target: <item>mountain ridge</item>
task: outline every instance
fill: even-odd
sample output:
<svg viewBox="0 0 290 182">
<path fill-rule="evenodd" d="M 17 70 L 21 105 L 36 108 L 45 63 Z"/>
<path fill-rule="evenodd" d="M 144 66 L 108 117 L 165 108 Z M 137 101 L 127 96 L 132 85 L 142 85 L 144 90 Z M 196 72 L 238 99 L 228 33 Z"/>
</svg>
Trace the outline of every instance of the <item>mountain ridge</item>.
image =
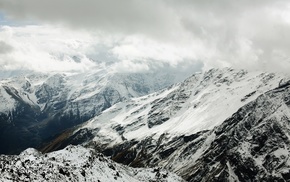
<svg viewBox="0 0 290 182">
<path fill-rule="evenodd" d="M 260 165 L 248 164 L 244 161 L 243 156 L 236 152 L 231 152 L 229 146 L 232 140 L 236 145 L 244 145 L 244 143 L 235 141 L 231 128 L 241 137 L 244 130 L 239 131 L 240 112 L 244 110 L 254 116 L 262 113 L 265 118 L 272 113 L 270 108 L 284 103 L 283 96 L 289 92 L 289 83 L 283 76 L 271 73 L 258 72 L 254 73 L 227 68 L 220 70 L 211 70 L 203 74 L 194 75 L 183 82 L 162 91 L 138 98 L 134 98 L 124 103 L 119 103 L 106 110 L 100 115 L 83 124 L 71 132 L 63 139 L 49 145 L 44 150 L 53 150 L 64 147 L 66 142 L 94 148 L 98 151 L 110 157 L 115 161 L 134 167 L 147 167 L 158 166 L 174 172 L 189 181 L 221 181 L 288 180 L 288 171 L 278 171 L 278 175 L 271 176 L 262 171 L 259 176 L 255 177 L 250 169 L 255 168 L 260 171 Z M 273 133 L 272 141 L 281 135 L 268 127 L 262 130 L 267 133 Z M 248 106 L 254 103 L 258 103 L 258 108 L 265 108 L 264 112 L 260 110 L 252 110 Z M 265 147 L 265 153 L 270 153 L 278 147 L 271 144 L 269 148 Z M 252 128 L 259 127 L 260 118 L 253 121 Z M 283 107 L 280 113 L 289 112 L 289 107 Z M 252 143 L 259 143 L 261 139 L 253 138 Z M 266 101 L 275 97 L 276 92 L 278 93 L 276 101 Z M 287 163 L 280 163 L 283 169 L 287 169 Z M 289 138 L 284 138 L 285 145 L 289 144 Z M 222 156 L 226 156 L 226 163 L 221 162 Z M 240 156 L 241 160 L 229 156 Z M 284 128 L 289 128 L 287 121 Z M 274 165 L 271 160 L 267 165 Z M 278 124 L 277 131 L 282 128 Z M 289 154 L 289 150 L 281 150 Z M 262 161 L 270 160 L 262 157 Z M 199 120 L 202 115 L 205 120 Z M 284 161 L 281 156 L 278 161 Z M 199 116 L 195 120 L 193 116 Z M 272 172 L 274 169 L 269 168 Z"/>
</svg>

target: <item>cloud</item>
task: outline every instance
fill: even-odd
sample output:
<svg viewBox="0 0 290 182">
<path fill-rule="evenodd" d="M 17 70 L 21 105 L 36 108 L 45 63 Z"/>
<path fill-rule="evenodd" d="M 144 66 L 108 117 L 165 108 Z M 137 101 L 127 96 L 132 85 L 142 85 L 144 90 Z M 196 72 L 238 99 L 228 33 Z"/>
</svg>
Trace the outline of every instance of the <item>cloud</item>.
<svg viewBox="0 0 290 182">
<path fill-rule="evenodd" d="M 106 32 L 131 33 L 139 32 L 154 35 L 162 35 L 175 26 L 174 20 L 177 22 L 175 15 L 171 11 L 169 7 L 165 6 L 162 1 L 146 0 L 147 1 L 139 0 L 126 0 L 122 1 L 110 0 L 102 1 L 104 0 L 88 0 L 84 1 L 76 0 L 61 0 L 63 1 L 53 0 L 48 1 L 42 0 L 31 0 L 21 1 L 1 0 L 0 5 L 5 12 L 10 15 L 10 17 L 17 19 L 32 19 L 49 22 L 65 24 L 75 28 L 100 29 Z"/>
<path fill-rule="evenodd" d="M 13 47 L 3 41 L 0 41 L 0 54 L 5 54 L 9 53 L 13 51 Z"/>
<path fill-rule="evenodd" d="M 203 65 L 204 69 L 227 66 L 257 70 L 260 69 L 270 71 L 286 71 L 290 66 L 290 38 L 287 34 L 290 30 L 290 3 L 286 0 L 258 0 L 254 1 L 246 0 L 240 1 L 222 0 L 218 1 L 202 0 L 182 0 L 178 1 L 172 0 L 125 0 L 121 1 L 115 0 L 88 0 L 84 1 L 76 0 L 64 0 L 60 1 L 54 0 L 47 1 L 41 0 L 28 0 L 24 1 L 8 0 L 0 0 L 0 8 L 8 17 L 20 20 L 33 20 L 43 24 L 47 23 L 57 26 L 61 25 L 70 29 L 74 29 L 75 33 L 79 31 L 87 31 L 91 39 L 82 38 L 81 44 L 77 43 L 74 45 L 87 47 L 77 52 L 82 55 L 89 55 L 96 58 L 114 62 L 119 61 L 124 71 L 128 67 L 133 67 L 139 70 L 152 68 L 151 60 L 164 64 L 168 64 L 172 67 L 181 67 L 188 64 L 197 65 Z M 68 43 L 73 46 L 72 39 L 59 37 L 61 44 L 56 44 L 56 40 L 52 40 L 52 35 L 48 31 L 48 45 L 40 46 L 43 54 L 47 51 L 52 52 L 73 54 L 78 48 L 68 48 Z M 4 41 L 7 45 L 12 45 L 14 53 L 20 48 Z M 66 44 L 62 39 L 66 39 Z"/>
<path fill-rule="evenodd" d="M 69 30 L 53 28 L 48 26 L 32 26 L 18 27 L 2 26 L 0 29 L 0 66 L 2 70 L 32 70 L 45 72 L 56 71 L 83 71 L 95 66 L 95 63 L 88 59 L 85 53 L 89 46 L 94 43 L 90 42 L 91 37 L 86 34 L 73 32 Z M 76 62 L 76 56 L 78 59 Z"/>
<path fill-rule="evenodd" d="M 193 53 L 183 46 L 179 48 L 171 43 L 162 43 L 139 35 L 125 36 L 113 36 L 83 31 L 73 31 L 68 28 L 45 25 L 31 25 L 18 27 L 12 26 L 4 26 L 0 27 L 0 41 L 6 48 L 1 51 L 6 54 L 0 55 L 0 64 L 1 70 L 31 70 L 44 72 L 59 71 L 84 71 L 95 67 L 104 63 L 111 67 L 112 70 L 119 72 L 140 72 L 165 69 L 167 70 L 172 69 L 171 71 L 180 70 L 192 72 L 201 68 L 201 64 L 198 60 L 194 61 L 185 61 L 186 58 L 191 58 Z M 195 66 L 196 68 L 189 69 L 184 67 L 185 65 L 190 66 Z"/>
<path fill-rule="evenodd" d="M 174 66 L 186 59 L 195 59 L 196 61 L 199 56 L 198 53 L 202 49 L 201 45 L 194 44 L 189 42 L 183 44 L 175 42 L 165 42 L 167 43 L 157 41 L 152 39 L 148 39 L 147 37 L 134 35 L 135 36 L 128 36 L 121 41 L 111 49 L 112 53 L 122 60 L 127 60 L 131 59 L 136 60 L 157 60 L 163 62 L 168 63 L 173 66 Z"/>
</svg>

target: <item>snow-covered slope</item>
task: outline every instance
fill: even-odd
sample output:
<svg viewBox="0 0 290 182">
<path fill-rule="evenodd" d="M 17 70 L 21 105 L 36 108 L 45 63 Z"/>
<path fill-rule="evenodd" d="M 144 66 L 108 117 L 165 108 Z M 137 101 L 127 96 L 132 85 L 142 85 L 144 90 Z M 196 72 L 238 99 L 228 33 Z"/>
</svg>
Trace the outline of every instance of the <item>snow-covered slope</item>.
<svg viewBox="0 0 290 182">
<path fill-rule="evenodd" d="M 136 169 L 126 166 L 118 164 L 91 149 L 87 149 L 80 146 L 69 146 L 62 150 L 46 154 L 42 154 L 33 148 L 30 148 L 24 151 L 18 156 L 10 156 L 0 155 L 0 181 L 10 182 L 15 181 L 35 181 L 39 182 L 46 181 L 61 181 L 78 182 L 82 181 L 97 182 L 110 182 L 114 181 L 123 182 L 146 182 L 150 181 L 167 182 L 182 182 L 183 179 L 174 174 L 158 168 L 153 169 L 144 169 L 142 168 Z"/>
<path fill-rule="evenodd" d="M 228 68 L 220 70 L 211 70 L 203 74 L 199 73 L 195 74 L 181 83 L 159 92 L 142 97 L 136 98 L 119 103 L 106 110 L 100 115 L 92 119 L 83 126 L 82 129 L 97 130 L 94 134 L 96 138 L 101 137 L 116 143 L 126 140 L 141 140 L 153 134 L 156 139 L 165 133 L 175 136 L 196 133 L 200 131 L 213 129 L 216 126 L 220 125 L 223 121 L 229 117 L 242 106 L 255 99 L 261 94 L 273 88 L 277 87 L 280 81 L 283 77 L 279 75 L 263 73 L 259 72 L 249 73 L 243 70 L 233 70 Z"/>
<path fill-rule="evenodd" d="M 53 73 L 49 74 L 33 73 L 14 78 L 10 78 L 0 81 L 0 141 L 2 144 L 0 147 L 0 153 L 16 153 L 28 147 L 36 147 L 42 143 L 44 139 L 50 138 L 66 129 L 74 126 L 90 119 L 116 103 L 134 97 L 143 96 L 161 89 L 179 81 L 180 77 L 174 73 L 160 73 L 156 72 L 146 73 L 118 73 L 111 71 L 105 67 L 101 67 L 82 73 Z"/>
<path fill-rule="evenodd" d="M 290 121 L 290 82 L 284 84 L 259 96 L 258 98 L 242 107 L 229 118 L 209 133 L 210 138 L 206 143 L 203 148 L 200 148 L 198 159 L 192 163 L 187 165 L 187 170 L 183 175 L 189 176 L 190 181 L 223 181 L 226 179 L 229 181 L 290 181 Z"/>
<path fill-rule="evenodd" d="M 43 150 L 47 151 L 65 147 L 68 143 L 81 144 L 88 147 L 92 147 L 109 156 L 114 160 L 134 167 L 153 166 L 161 166 L 180 175 L 185 179 L 192 181 L 261 181 L 283 180 L 290 180 L 289 163 L 288 159 L 290 155 L 289 147 L 290 141 L 289 119 L 290 107 L 289 100 L 290 90 L 289 79 L 285 79 L 286 75 L 256 72 L 247 72 L 242 70 L 226 69 L 214 69 L 204 73 L 195 74 L 183 82 L 162 91 L 142 97 L 133 99 L 116 104 L 81 126 L 63 134 Z"/>
</svg>

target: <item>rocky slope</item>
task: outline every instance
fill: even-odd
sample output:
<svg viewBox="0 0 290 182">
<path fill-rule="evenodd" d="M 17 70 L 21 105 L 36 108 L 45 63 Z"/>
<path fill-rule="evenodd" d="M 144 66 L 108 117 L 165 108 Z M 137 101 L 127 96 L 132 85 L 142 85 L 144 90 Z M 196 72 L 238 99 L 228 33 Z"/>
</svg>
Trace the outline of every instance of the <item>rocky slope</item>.
<svg viewBox="0 0 290 182">
<path fill-rule="evenodd" d="M 81 144 L 88 147 L 92 147 L 110 157 L 116 161 L 133 167 L 156 166 L 163 167 L 180 175 L 188 181 L 290 181 L 289 165 L 290 107 L 289 101 L 290 89 L 289 79 L 277 74 L 253 72 L 248 72 L 241 70 L 224 69 L 220 70 L 211 70 L 205 73 L 198 73 L 181 83 L 159 92 L 146 96 L 119 103 L 106 110 L 100 115 L 92 119 L 78 128 L 68 131 L 60 136 L 43 149 L 45 152 L 65 147 L 68 143 Z"/>
<path fill-rule="evenodd" d="M 226 180 L 231 181 L 290 181 L 290 121 L 290 84 L 289 83 L 280 86 L 261 95 L 255 100 L 242 107 L 222 124 L 209 133 L 212 139 L 209 146 L 204 148 L 202 154 L 188 170 L 189 178 L 192 181 L 222 181 Z"/>
<path fill-rule="evenodd" d="M 160 169 L 159 168 L 151 169 L 146 169 L 140 168 L 136 169 L 115 163 L 109 159 L 91 149 L 87 149 L 79 146 L 69 146 L 64 149 L 59 151 L 46 154 L 42 154 L 36 150 L 31 148 L 24 151 L 18 156 L 10 156 L 0 155 L 0 181 L 61 181 L 78 182 L 82 181 L 101 182 L 115 181 L 126 182 L 146 182 L 150 181 L 167 182 L 181 182 L 184 180 L 176 175 Z"/>
<path fill-rule="evenodd" d="M 171 85 L 179 80 L 175 74 L 165 73 L 119 73 L 111 72 L 103 67 L 86 73 L 70 74 L 46 74 L 36 73 L 3 80 L 0 81 L 0 140 L 1 144 L 0 149 L 0 153 L 17 153 L 28 147 L 35 147 L 42 143 L 44 139 L 48 139 L 66 129 L 81 123 L 99 114 L 104 110 L 116 103 L 133 97 L 137 97 L 148 94 Z"/>
</svg>

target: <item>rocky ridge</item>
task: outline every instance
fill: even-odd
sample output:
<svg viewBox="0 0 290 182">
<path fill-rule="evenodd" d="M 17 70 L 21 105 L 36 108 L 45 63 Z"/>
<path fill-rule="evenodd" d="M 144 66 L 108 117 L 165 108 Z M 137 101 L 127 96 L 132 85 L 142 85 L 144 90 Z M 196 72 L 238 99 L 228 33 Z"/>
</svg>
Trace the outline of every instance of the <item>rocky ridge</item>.
<svg viewBox="0 0 290 182">
<path fill-rule="evenodd" d="M 160 169 L 159 168 L 147 169 L 140 168 L 136 169 L 126 166 L 118 164 L 91 149 L 87 149 L 80 146 L 69 146 L 64 149 L 59 151 L 45 154 L 42 154 L 38 151 L 32 148 L 30 148 L 24 151 L 18 156 L 10 156 L 0 155 L 0 165 L 1 169 L 0 174 L 0 180 L 8 182 L 11 181 L 62 181 L 77 182 L 81 181 L 102 182 L 112 181 L 129 182 L 127 181 L 136 182 L 149 182 L 147 181 L 156 182 L 182 182 L 183 180 L 176 175 Z"/>
</svg>

